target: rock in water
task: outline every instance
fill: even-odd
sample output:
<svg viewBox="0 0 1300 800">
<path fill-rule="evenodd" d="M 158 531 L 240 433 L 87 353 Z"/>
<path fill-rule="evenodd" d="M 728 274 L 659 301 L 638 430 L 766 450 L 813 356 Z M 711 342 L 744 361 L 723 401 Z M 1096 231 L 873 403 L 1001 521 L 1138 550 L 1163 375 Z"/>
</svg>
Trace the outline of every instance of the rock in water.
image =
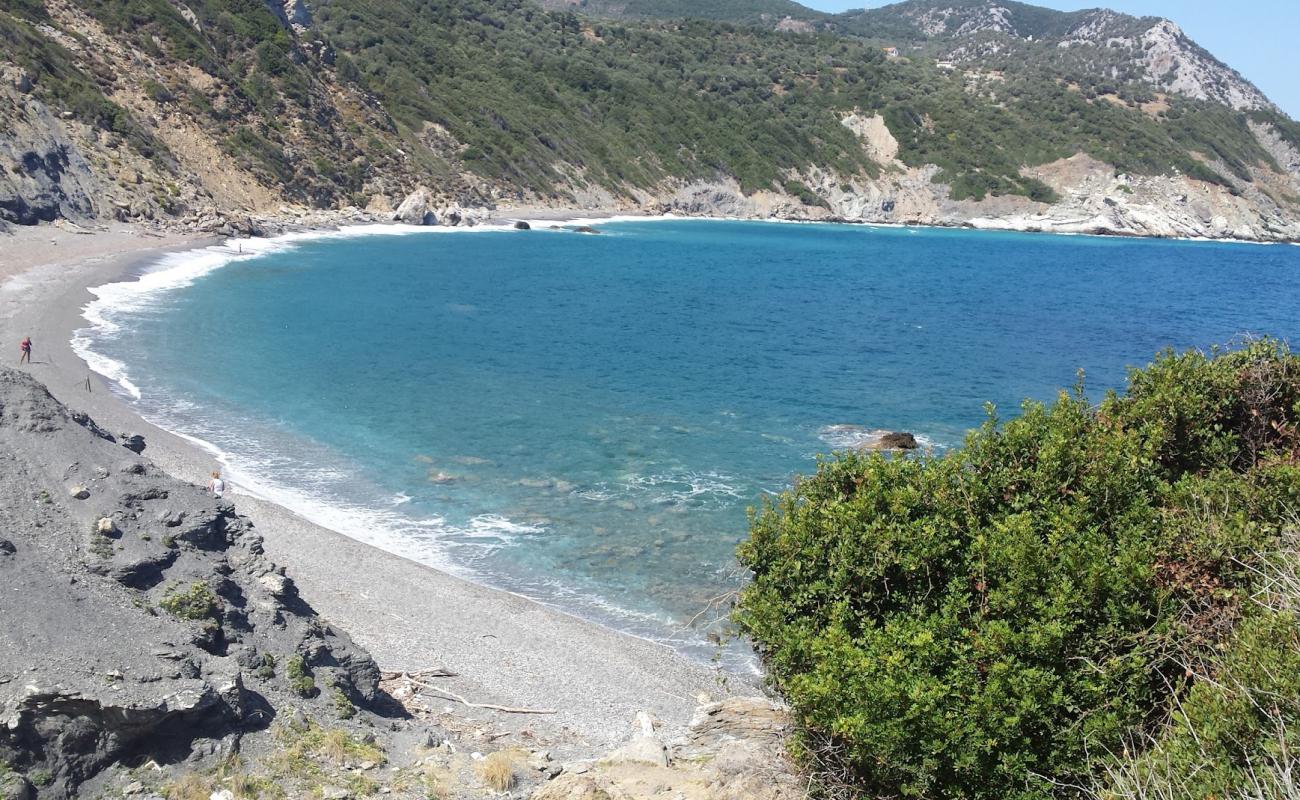
<svg viewBox="0 0 1300 800">
<path fill-rule="evenodd" d="M 429 226 L 438 224 L 438 218 L 432 208 L 434 198 L 432 192 L 428 188 L 420 187 L 414 191 L 403 200 L 394 214 L 393 219 L 407 224 Z"/>
<path fill-rule="evenodd" d="M 877 449 L 888 450 L 914 450 L 918 448 L 918 442 L 913 434 L 905 432 L 887 432 L 880 437 L 879 443 Z"/>
<path fill-rule="evenodd" d="M 576 233 L 593 234 L 600 234 L 601 232 L 597 229 L 590 226 L 580 226 L 574 229 Z"/>
<path fill-rule="evenodd" d="M 517 230 L 529 230 L 532 228 L 528 222 L 521 220 L 519 220 L 514 223 L 514 228 Z"/>
</svg>

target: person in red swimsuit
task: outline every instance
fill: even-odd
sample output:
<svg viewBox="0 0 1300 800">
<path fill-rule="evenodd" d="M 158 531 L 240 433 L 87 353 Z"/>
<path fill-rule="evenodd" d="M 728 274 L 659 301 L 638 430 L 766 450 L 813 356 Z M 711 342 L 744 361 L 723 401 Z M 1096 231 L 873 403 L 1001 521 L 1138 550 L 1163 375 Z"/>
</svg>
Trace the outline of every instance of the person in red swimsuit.
<svg viewBox="0 0 1300 800">
<path fill-rule="evenodd" d="M 30 336 L 26 336 L 20 343 L 20 349 L 21 353 L 19 365 L 26 363 L 30 364 L 31 362 L 32 342 Z"/>
</svg>

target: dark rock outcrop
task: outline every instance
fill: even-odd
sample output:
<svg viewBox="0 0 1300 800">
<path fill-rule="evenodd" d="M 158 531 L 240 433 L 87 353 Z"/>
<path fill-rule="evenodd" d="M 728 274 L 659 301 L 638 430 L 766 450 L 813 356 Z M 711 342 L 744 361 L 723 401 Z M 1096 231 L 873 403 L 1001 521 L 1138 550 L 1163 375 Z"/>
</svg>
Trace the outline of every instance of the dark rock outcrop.
<svg viewBox="0 0 1300 800">
<path fill-rule="evenodd" d="M 4 576 L 0 605 L 0 760 L 18 774 L 41 775 L 40 797 L 76 797 L 79 787 L 115 762 L 177 764 L 196 752 L 229 754 L 245 735 L 265 729 L 280 710 L 333 702 L 339 692 L 361 707 L 384 704 L 376 663 L 342 633 L 318 617 L 282 570 L 265 557 L 260 534 L 234 507 L 136 460 L 123 465 L 121 451 L 90 419 L 71 414 L 28 375 L 0 368 L 0 531 L 0 568 Z M 323 690 L 308 700 L 294 694 L 285 676 L 261 667 L 301 656 Z M 5 796 L 26 797 L 34 790 L 29 784 L 5 776 Z"/>
<path fill-rule="evenodd" d="M 905 432 L 887 432 L 880 437 L 879 443 L 875 449 L 892 450 L 914 450 L 918 448 L 918 442 L 913 434 Z"/>
<path fill-rule="evenodd" d="M 0 220 L 23 225 L 31 225 L 63 218 L 77 220 L 95 216 L 96 208 L 93 201 L 99 182 L 92 167 L 47 107 L 32 96 L 24 95 L 21 101 L 21 113 L 12 121 L 12 129 L 0 138 L 0 164 L 13 164 L 13 169 L 0 169 Z"/>
</svg>

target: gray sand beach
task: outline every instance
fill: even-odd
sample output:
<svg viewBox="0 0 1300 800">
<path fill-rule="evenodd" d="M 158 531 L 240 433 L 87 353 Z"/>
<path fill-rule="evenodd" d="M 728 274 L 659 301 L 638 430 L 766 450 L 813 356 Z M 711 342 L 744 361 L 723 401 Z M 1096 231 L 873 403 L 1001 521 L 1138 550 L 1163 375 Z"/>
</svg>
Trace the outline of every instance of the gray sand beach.
<svg viewBox="0 0 1300 800">
<path fill-rule="evenodd" d="M 308 602 L 370 651 L 383 670 L 403 671 L 439 667 L 456 674 L 440 684 L 469 702 L 556 710 L 554 715 L 504 715 L 447 701 L 445 712 L 500 731 L 525 729 L 581 747 L 606 748 L 631 734 L 637 712 L 646 711 L 661 720 L 668 736 L 684 727 L 702 695 L 718 698 L 737 692 L 754 693 L 753 681 L 691 661 L 662 645 L 624 635 L 508 593 L 480 586 L 378 549 L 312 523 L 275 504 L 241 494 L 235 486 L 233 498 L 240 512 L 250 516 L 266 540 L 267 555 L 287 568 Z M 213 239 L 181 234 L 158 236 L 121 226 L 89 235 L 48 226 L 0 236 L 0 338 L 4 358 L 18 359 L 17 341 L 29 334 L 36 344 L 30 373 L 70 408 L 86 412 L 110 431 L 142 434 L 148 443 L 144 456 L 178 478 L 202 485 L 216 465 L 211 455 L 194 444 L 148 424 L 71 350 L 71 334 L 84 324 L 80 310 L 92 298 L 86 288 L 137 275 L 165 253 L 213 244 Z"/>
</svg>

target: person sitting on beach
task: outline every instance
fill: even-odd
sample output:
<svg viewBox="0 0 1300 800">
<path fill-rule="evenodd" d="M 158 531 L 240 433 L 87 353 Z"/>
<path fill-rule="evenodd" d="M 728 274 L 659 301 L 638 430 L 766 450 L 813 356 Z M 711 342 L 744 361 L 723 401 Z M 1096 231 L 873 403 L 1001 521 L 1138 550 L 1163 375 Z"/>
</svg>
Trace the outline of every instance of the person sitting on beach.
<svg viewBox="0 0 1300 800">
<path fill-rule="evenodd" d="M 20 353 L 21 351 L 19 365 L 26 363 L 31 364 L 32 341 L 30 336 L 26 336 L 20 343 Z"/>
<path fill-rule="evenodd" d="M 213 471 L 211 474 L 211 479 L 209 483 L 208 488 L 214 498 L 221 499 L 226 488 L 226 484 L 222 478 L 219 471 Z"/>
</svg>

